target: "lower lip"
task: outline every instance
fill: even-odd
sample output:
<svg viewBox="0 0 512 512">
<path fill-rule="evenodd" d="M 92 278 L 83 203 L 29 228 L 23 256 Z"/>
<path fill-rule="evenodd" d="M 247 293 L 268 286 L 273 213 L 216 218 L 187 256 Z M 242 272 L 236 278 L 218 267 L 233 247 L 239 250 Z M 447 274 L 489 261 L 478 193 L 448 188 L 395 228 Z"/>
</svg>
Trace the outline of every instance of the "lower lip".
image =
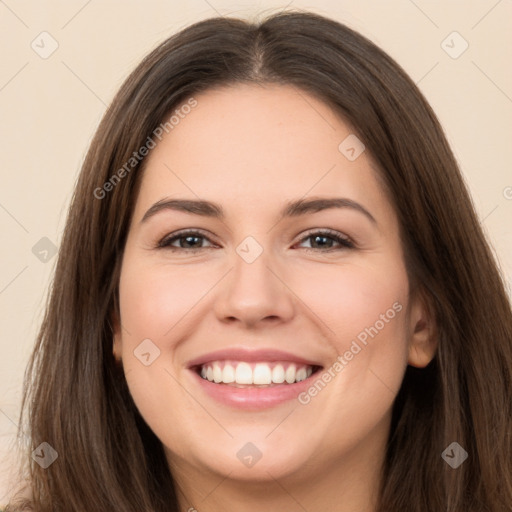
<svg viewBox="0 0 512 512">
<path fill-rule="evenodd" d="M 255 410 L 269 408 L 294 399 L 298 399 L 299 394 L 305 391 L 311 384 L 313 379 L 317 377 L 318 371 L 314 373 L 304 380 L 293 384 L 279 384 L 272 386 L 259 388 L 255 387 L 238 388 L 224 384 L 217 384 L 203 378 L 195 371 L 191 370 L 192 374 L 198 381 L 203 390 L 211 397 L 221 403 L 229 406 L 242 409 Z"/>
</svg>

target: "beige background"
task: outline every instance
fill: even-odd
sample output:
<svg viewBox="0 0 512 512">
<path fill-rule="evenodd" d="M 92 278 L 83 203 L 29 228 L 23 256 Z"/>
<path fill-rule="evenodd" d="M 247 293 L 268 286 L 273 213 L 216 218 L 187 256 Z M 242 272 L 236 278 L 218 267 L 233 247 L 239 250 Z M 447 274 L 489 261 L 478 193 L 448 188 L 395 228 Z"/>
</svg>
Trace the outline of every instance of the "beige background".
<svg viewBox="0 0 512 512">
<path fill-rule="evenodd" d="M 58 247 L 75 180 L 88 144 L 105 108 L 126 76 L 146 53 L 171 34 L 193 22 L 219 14 L 253 18 L 287 7 L 312 10 L 348 24 L 378 44 L 400 63 L 420 87 L 438 115 L 469 184 L 476 207 L 510 284 L 512 273 L 512 66 L 512 4 L 510 0 L 447 1 L 401 0 L 383 1 L 357 0 L 304 2 L 200 0 L 107 1 L 103 0 L 43 1 L 0 0 L 0 120 L 1 161 L 0 224 L 2 247 L 0 266 L 0 399 L 0 503 L 4 503 L 12 485 L 11 470 L 16 453 L 12 449 L 18 419 L 22 377 L 40 320 L 46 292 L 56 258 L 43 262 L 31 250 L 44 236 Z M 442 43 L 455 30 L 470 46 L 457 58 L 450 57 L 462 49 L 465 42 L 452 35 Z M 39 55 L 51 49 L 52 37 L 58 44 L 57 50 L 45 60 Z"/>
</svg>

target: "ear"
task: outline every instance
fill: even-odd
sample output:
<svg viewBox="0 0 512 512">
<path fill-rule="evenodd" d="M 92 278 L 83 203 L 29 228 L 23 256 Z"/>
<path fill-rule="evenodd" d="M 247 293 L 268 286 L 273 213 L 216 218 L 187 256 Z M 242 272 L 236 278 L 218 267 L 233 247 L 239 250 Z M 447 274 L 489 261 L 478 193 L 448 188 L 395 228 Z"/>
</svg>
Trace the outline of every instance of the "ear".
<svg viewBox="0 0 512 512">
<path fill-rule="evenodd" d="M 438 344 L 438 336 L 434 317 L 432 314 L 427 301 L 422 294 L 417 294 L 416 298 L 413 299 L 409 310 L 409 349 L 408 364 L 418 368 L 423 368 L 427 366 L 435 356 Z"/>
</svg>

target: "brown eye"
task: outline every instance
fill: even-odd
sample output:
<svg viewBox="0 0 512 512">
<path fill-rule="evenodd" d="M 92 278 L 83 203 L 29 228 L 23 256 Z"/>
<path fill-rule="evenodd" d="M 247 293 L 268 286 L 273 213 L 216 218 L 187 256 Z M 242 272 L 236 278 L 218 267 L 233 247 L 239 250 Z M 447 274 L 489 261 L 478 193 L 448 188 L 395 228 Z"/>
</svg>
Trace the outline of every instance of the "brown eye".
<svg viewBox="0 0 512 512">
<path fill-rule="evenodd" d="M 355 247 L 352 241 L 348 238 L 335 231 L 327 230 L 319 231 L 313 232 L 302 238 L 301 242 L 311 240 L 310 247 L 303 247 L 307 250 L 311 250 L 325 252 Z M 338 247 L 333 246 L 333 242 L 339 244 Z"/>
<path fill-rule="evenodd" d="M 177 250 L 194 251 L 205 248 L 208 248 L 212 246 L 203 246 L 203 241 L 210 240 L 200 232 L 196 231 L 184 231 L 186 232 L 177 233 L 170 237 L 165 238 L 158 243 L 158 248 L 164 248 L 172 250 Z"/>
</svg>

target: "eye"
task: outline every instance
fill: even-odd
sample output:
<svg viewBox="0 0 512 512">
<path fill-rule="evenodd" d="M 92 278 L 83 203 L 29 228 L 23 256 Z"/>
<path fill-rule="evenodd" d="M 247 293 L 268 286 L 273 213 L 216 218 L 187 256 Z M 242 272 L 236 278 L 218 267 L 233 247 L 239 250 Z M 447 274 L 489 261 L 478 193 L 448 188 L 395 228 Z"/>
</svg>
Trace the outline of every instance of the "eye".
<svg viewBox="0 0 512 512">
<path fill-rule="evenodd" d="M 320 230 L 318 231 L 310 232 L 307 236 L 303 237 L 300 242 L 302 242 L 310 240 L 310 247 L 305 247 L 303 248 L 309 251 L 315 251 L 326 252 L 338 250 L 355 248 L 354 243 L 347 237 L 333 230 Z M 333 241 L 339 245 L 339 247 L 333 247 L 332 244 Z"/>
<path fill-rule="evenodd" d="M 349 249 L 355 247 L 354 243 L 347 237 L 333 230 L 319 230 L 310 233 L 301 239 L 299 243 L 310 241 L 310 247 L 302 247 L 309 251 L 315 251 L 326 252 L 343 249 Z M 207 241 L 211 243 L 210 239 L 200 231 L 194 230 L 188 230 L 176 233 L 163 239 L 157 244 L 157 248 L 165 248 L 174 251 L 186 251 L 191 252 L 213 247 L 215 244 L 204 246 L 202 242 Z M 333 247 L 333 242 L 339 245 Z"/>
<path fill-rule="evenodd" d="M 176 250 L 195 251 L 209 247 L 202 246 L 202 240 L 210 240 L 201 231 L 187 231 L 179 232 L 170 237 L 167 237 L 163 239 L 158 243 L 157 248 L 166 248 L 174 251 Z M 178 245 L 174 244 L 178 241 Z"/>
</svg>

